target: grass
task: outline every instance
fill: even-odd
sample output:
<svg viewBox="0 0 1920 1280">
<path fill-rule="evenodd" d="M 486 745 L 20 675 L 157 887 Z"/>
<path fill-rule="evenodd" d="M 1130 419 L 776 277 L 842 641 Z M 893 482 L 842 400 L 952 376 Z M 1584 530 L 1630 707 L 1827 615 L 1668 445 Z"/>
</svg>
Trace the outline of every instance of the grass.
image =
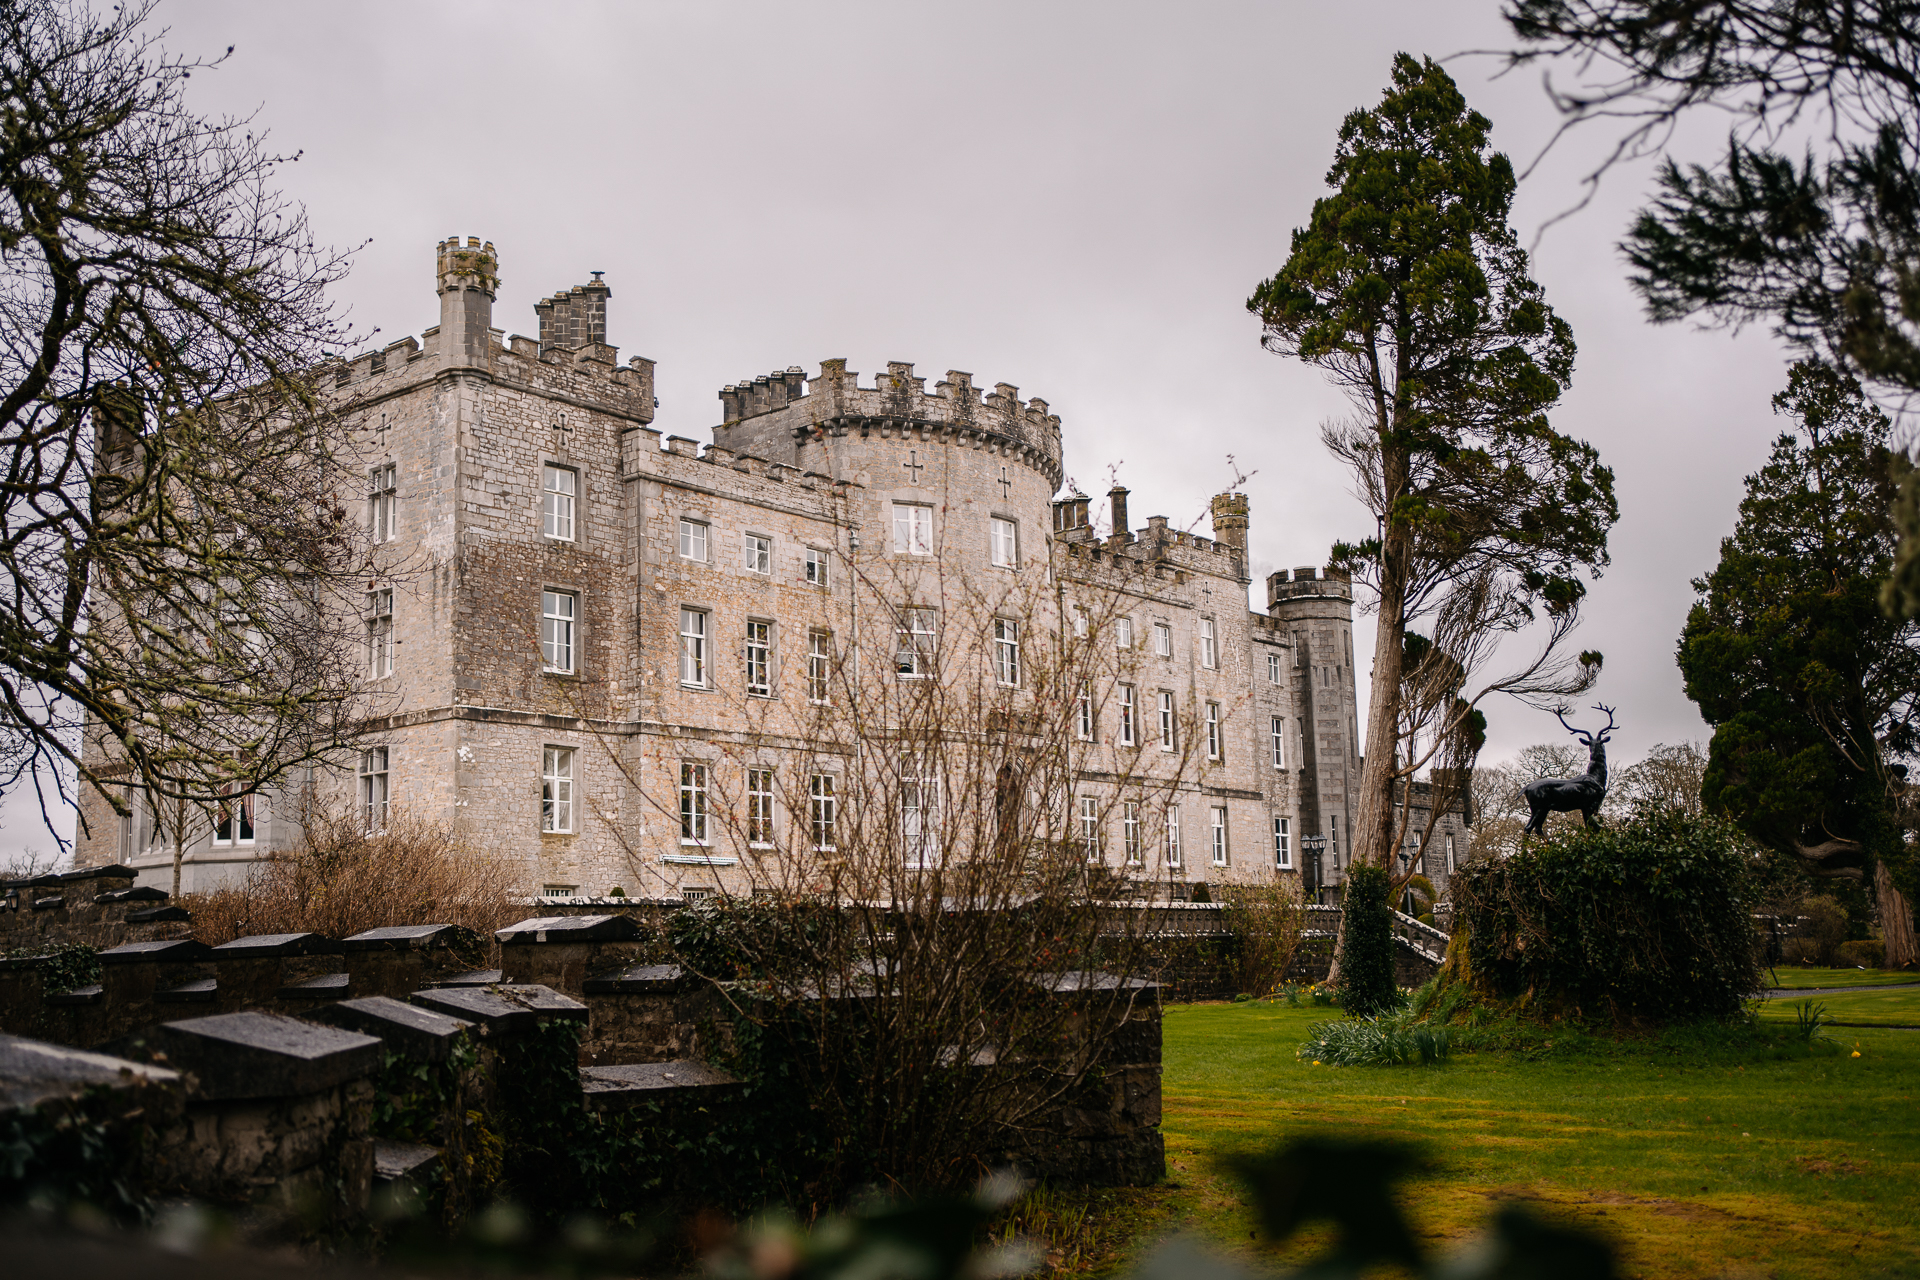
<svg viewBox="0 0 1920 1280">
<path fill-rule="evenodd" d="M 1779 989 L 1808 989 L 1868 986 L 1908 983 L 1920 983 L 1920 972 L 1897 970 L 1805 967 L 1781 965 L 1769 971 Z"/>
<path fill-rule="evenodd" d="M 1852 1026 L 1892 1026 L 1920 1028 L 1920 987 L 1898 990 L 1876 991 L 1870 989 L 1810 998 L 1813 1004 L 1824 1008 L 1826 1018 L 1836 1023 Z M 1797 1009 L 1804 1001 L 1784 996 L 1768 1000 L 1761 1006 L 1760 1015 L 1765 1022 L 1795 1021 Z"/>
<path fill-rule="evenodd" d="M 1600 1230 L 1621 1242 L 1626 1275 L 1651 1277 L 1920 1275 L 1920 1227 L 1911 1211 L 1920 1187 L 1920 1032 L 1847 1028 L 1835 1053 L 1743 1048 L 1726 1037 L 1678 1035 L 1623 1045 L 1547 1032 L 1525 1053 L 1454 1052 L 1451 1064 L 1428 1068 L 1335 1068 L 1295 1060 L 1295 1049 L 1326 1010 L 1263 1003 L 1169 1006 L 1165 1021 L 1164 1127 L 1170 1180 L 1144 1227 L 1149 1237 L 1178 1222 L 1247 1251 L 1254 1226 L 1236 1187 L 1216 1166 L 1217 1157 L 1310 1129 L 1426 1142 L 1436 1161 L 1433 1176 L 1408 1188 L 1414 1226 L 1434 1245 L 1456 1245 L 1472 1236 L 1497 1202 L 1511 1199 Z M 1279 1260 L 1297 1264 L 1322 1241 L 1309 1237 L 1290 1247 Z"/>
</svg>

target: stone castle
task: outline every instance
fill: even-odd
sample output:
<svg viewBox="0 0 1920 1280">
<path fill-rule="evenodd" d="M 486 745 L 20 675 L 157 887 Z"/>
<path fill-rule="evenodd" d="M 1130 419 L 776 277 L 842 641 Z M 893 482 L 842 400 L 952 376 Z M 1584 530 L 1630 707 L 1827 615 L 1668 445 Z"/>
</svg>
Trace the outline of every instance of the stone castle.
<svg viewBox="0 0 1920 1280">
<path fill-rule="evenodd" d="M 654 365 L 607 344 L 609 287 L 599 277 L 539 302 L 537 339 L 493 328 L 499 264 L 492 244 L 454 238 L 438 245 L 439 326 L 341 364 L 334 391 L 355 426 L 368 484 L 359 501 L 375 547 L 366 592 L 368 734 L 352 773 L 315 783 L 379 822 L 392 804 L 456 824 L 474 843 L 521 866 L 530 894 L 687 899 L 753 888 L 741 849 L 708 829 L 746 830 L 747 842 L 832 844 L 832 822 L 850 783 L 807 754 L 806 710 L 829 704 L 828 679 L 848 662 L 905 682 L 946 634 L 983 627 L 980 653 L 1006 684 L 1067 634 L 1122 654 L 1114 680 L 1083 695 L 1082 735 L 1102 753 L 1172 748 L 1174 733 L 1204 735 L 1204 758 L 1177 801 L 1144 813 L 1099 792 L 1107 772 L 1093 758 L 1076 787 L 1091 857 L 1186 897 L 1198 886 L 1300 875 L 1311 895 L 1339 882 L 1359 774 L 1350 582 L 1310 567 L 1270 576 L 1265 613 L 1248 611 L 1247 497 L 1215 497 L 1210 538 L 1180 530 L 1158 515 L 1132 528 L 1126 489 L 1112 489 L 1107 534 L 1064 474 L 1061 418 L 1004 382 L 986 392 L 955 370 L 933 385 L 899 362 L 864 387 L 842 359 L 775 372 L 723 388 L 711 445 L 655 431 Z M 270 794 L 212 816 L 184 854 L 184 890 L 211 888 L 298 839 L 296 805 Z M 146 884 L 169 885 L 173 851 L 136 795 L 131 819 L 88 796 L 79 862 L 133 866 Z M 1024 593 L 1032 608 L 1018 620 L 968 614 L 982 586 Z M 1450 815 L 1430 854 L 1466 840 Z"/>
</svg>

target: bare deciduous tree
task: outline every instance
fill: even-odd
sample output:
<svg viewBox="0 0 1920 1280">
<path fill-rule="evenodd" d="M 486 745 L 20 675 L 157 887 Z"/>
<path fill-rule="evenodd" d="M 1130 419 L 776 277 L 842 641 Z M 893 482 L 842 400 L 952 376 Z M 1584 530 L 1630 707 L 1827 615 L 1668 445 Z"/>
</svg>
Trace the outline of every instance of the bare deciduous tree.
<svg viewBox="0 0 1920 1280">
<path fill-rule="evenodd" d="M 146 790 L 164 822 L 167 806 L 207 807 L 274 783 L 293 765 L 325 755 L 354 729 L 355 661 L 346 587 L 358 554 L 338 494 L 338 426 L 316 384 L 317 371 L 347 338 L 324 293 L 346 271 L 344 256 L 314 245 L 302 211 L 273 189 L 278 157 L 246 120 L 203 119 L 183 99 L 187 78 L 209 64 L 168 55 L 144 29 L 154 5 L 142 2 L 101 12 L 55 0 L 23 0 L 0 10 L 0 459 L 0 719 L 9 785 L 27 777 L 65 791 L 64 768 L 124 813 L 129 787 Z"/>
</svg>

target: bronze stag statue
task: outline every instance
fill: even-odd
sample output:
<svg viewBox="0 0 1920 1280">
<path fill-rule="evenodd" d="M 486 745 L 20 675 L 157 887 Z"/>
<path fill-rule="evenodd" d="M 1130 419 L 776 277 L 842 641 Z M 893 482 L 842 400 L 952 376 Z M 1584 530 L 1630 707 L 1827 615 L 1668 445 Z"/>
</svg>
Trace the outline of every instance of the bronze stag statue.
<svg viewBox="0 0 1920 1280">
<path fill-rule="evenodd" d="M 1595 734 L 1589 734 L 1567 724 L 1564 718 L 1565 706 L 1554 712 L 1563 725 L 1588 747 L 1590 755 L 1587 771 L 1578 777 L 1563 779 L 1539 779 L 1523 787 L 1522 792 L 1532 815 L 1522 835 L 1543 834 L 1548 813 L 1580 811 L 1587 827 L 1597 827 L 1597 813 L 1606 795 L 1607 773 L 1605 745 L 1614 726 L 1614 709 L 1597 703 L 1595 709 L 1607 713 L 1608 724 Z"/>
</svg>

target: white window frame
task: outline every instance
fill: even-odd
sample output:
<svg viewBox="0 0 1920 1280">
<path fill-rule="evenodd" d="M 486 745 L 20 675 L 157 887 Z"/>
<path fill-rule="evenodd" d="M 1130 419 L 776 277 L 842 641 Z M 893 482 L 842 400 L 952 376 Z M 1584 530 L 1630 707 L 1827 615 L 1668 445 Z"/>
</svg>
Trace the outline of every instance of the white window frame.
<svg viewBox="0 0 1920 1280">
<path fill-rule="evenodd" d="M 1020 687 L 1021 678 L 1020 623 L 1016 620 L 996 618 L 992 623 L 992 638 L 994 649 L 994 668 L 997 684 L 1006 687 Z"/>
<path fill-rule="evenodd" d="M 709 766 L 703 761 L 682 760 L 678 789 L 680 842 L 682 846 L 705 847 L 709 845 L 711 809 L 710 805 Z"/>
<path fill-rule="evenodd" d="M 807 694 L 809 702 L 818 705 L 826 705 L 830 699 L 831 661 L 831 633 L 819 630 L 809 631 L 809 647 L 807 661 Z"/>
<path fill-rule="evenodd" d="M 393 540 L 397 535 L 397 463 L 388 462 L 376 467 L 369 473 L 369 528 L 373 543 L 383 543 Z"/>
<path fill-rule="evenodd" d="M 1136 690 L 1134 685 L 1123 683 L 1118 686 L 1119 694 L 1119 744 L 1123 746 L 1135 746 L 1137 737 L 1137 713 Z"/>
<path fill-rule="evenodd" d="M 1182 867 L 1181 834 L 1181 806 L 1177 803 L 1166 806 L 1165 814 L 1164 851 L 1167 866 L 1173 868 Z"/>
<path fill-rule="evenodd" d="M 772 768 L 748 767 L 746 782 L 747 816 L 746 835 L 749 846 L 758 848 L 771 847 L 774 842 L 774 772 Z"/>
<path fill-rule="evenodd" d="M 928 772 L 925 762 L 913 755 L 902 758 L 899 776 L 900 814 L 903 861 L 907 870 L 929 869 L 937 865 L 940 782 L 937 776 Z"/>
<path fill-rule="evenodd" d="M 1219 703 L 1210 701 L 1205 704 L 1205 721 L 1207 758 L 1211 761 L 1218 762 L 1223 760 L 1223 743 L 1221 729 L 1221 709 Z"/>
<path fill-rule="evenodd" d="M 1227 808 L 1223 806 L 1213 806 L 1211 813 L 1210 841 L 1213 866 L 1224 867 L 1229 865 Z"/>
<path fill-rule="evenodd" d="M 220 846 L 248 846 L 256 843 L 254 796 L 250 794 L 223 800 L 218 805 L 213 834 L 213 844 Z"/>
<path fill-rule="evenodd" d="M 811 776 L 809 783 L 809 832 L 811 847 L 818 852 L 834 852 L 837 848 L 837 791 L 834 773 L 816 773 Z"/>
<path fill-rule="evenodd" d="M 1446 835 L 1446 870 L 1449 875 L 1453 874 L 1456 868 L 1455 834 L 1449 831 Z"/>
<path fill-rule="evenodd" d="M 743 534 L 743 566 L 746 572 L 771 576 L 773 557 L 773 538 L 749 532 Z"/>
<path fill-rule="evenodd" d="M 1099 800 L 1094 796 L 1080 796 L 1078 800 L 1079 840 L 1085 860 L 1091 863 L 1101 861 L 1101 847 L 1099 827 Z"/>
<path fill-rule="evenodd" d="M 1273 767 L 1277 770 L 1285 770 L 1286 766 L 1285 732 L 1286 722 L 1282 716 L 1271 716 L 1270 720 Z"/>
<path fill-rule="evenodd" d="M 706 522 L 683 517 L 679 521 L 678 546 L 680 558 L 690 561 L 705 563 L 709 557 L 710 527 Z"/>
<path fill-rule="evenodd" d="M 1171 659 L 1173 652 L 1172 629 L 1169 623 L 1153 623 L 1154 637 L 1154 649 L 1155 655 L 1164 658 Z"/>
<path fill-rule="evenodd" d="M 1177 721 L 1174 692 L 1162 690 L 1158 692 L 1158 710 L 1160 741 L 1160 750 L 1167 752 L 1177 751 Z"/>
<path fill-rule="evenodd" d="M 1116 649 L 1131 649 L 1133 645 L 1133 620 L 1129 617 L 1121 617 L 1116 619 Z"/>
<path fill-rule="evenodd" d="M 571 468 L 547 463 L 543 465 L 542 510 L 544 536 L 550 539 L 570 542 L 575 541 L 575 526 L 579 479 L 578 472 Z"/>
<path fill-rule="evenodd" d="M 1275 862 L 1276 869 L 1289 870 L 1293 869 L 1290 822 L 1290 817 L 1275 817 L 1273 821 Z"/>
<path fill-rule="evenodd" d="M 1093 697 L 1091 685 L 1082 684 L 1076 702 L 1077 735 L 1081 741 L 1093 741 L 1095 734 L 1095 723 Z"/>
<path fill-rule="evenodd" d="M 924 606 L 902 606 L 896 616 L 896 674 L 902 679 L 924 679 L 932 676 L 937 639 L 938 617 L 935 608 Z"/>
<path fill-rule="evenodd" d="M 573 769 L 575 753 L 574 748 L 545 744 L 542 757 L 541 830 L 543 834 L 570 834 L 573 830 Z"/>
<path fill-rule="evenodd" d="M 1203 668 L 1214 670 L 1219 668 L 1219 650 L 1216 623 L 1213 618 L 1203 617 L 1200 621 L 1201 662 Z"/>
<path fill-rule="evenodd" d="M 831 553 L 826 550 L 809 546 L 804 549 L 804 567 L 805 581 L 810 585 L 823 590 L 828 589 L 830 584 L 830 565 Z"/>
<path fill-rule="evenodd" d="M 1333 864 L 1337 869 L 1340 865 L 1338 815 L 1329 815 L 1329 850 L 1333 859 Z"/>
<path fill-rule="evenodd" d="M 894 554 L 921 557 L 933 555 L 933 508 L 929 505 L 918 503 L 894 502 L 892 506 L 893 542 Z"/>
<path fill-rule="evenodd" d="M 709 641 L 710 613 L 706 610 L 682 605 L 680 612 L 680 683 L 684 688 L 705 689 L 709 687 Z"/>
<path fill-rule="evenodd" d="M 990 518 L 990 551 L 991 563 L 996 567 L 1015 569 L 1019 568 L 1018 543 L 1018 522 L 1007 518 L 994 516 Z"/>
<path fill-rule="evenodd" d="M 361 810 L 369 832 L 383 831 L 387 826 L 390 802 L 390 748 L 386 746 L 365 748 L 361 754 L 359 773 Z"/>
<path fill-rule="evenodd" d="M 1277 651 L 1269 651 L 1267 655 L 1268 673 L 1269 683 L 1277 686 L 1282 683 L 1282 669 L 1280 656 Z"/>
<path fill-rule="evenodd" d="M 367 646 L 368 678 L 376 680 L 394 675 L 394 645 L 393 589 L 385 588 L 368 592 Z"/>
<path fill-rule="evenodd" d="M 772 642 L 773 626 L 771 621 L 749 618 L 745 625 L 745 637 L 744 650 L 746 695 L 753 697 L 772 697 L 771 677 L 773 648 Z"/>
<path fill-rule="evenodd" d="M 547 673 L 570 674 L 576 671 L 577 625 L 580 598 L 578 592 L 542 588 L 542 648 L 543 668 Z"/>
<path fill-rule="evenodd" d="M 1143 854 L 1140 825 L 1138 801 L 1124 801 L 1122 807 L 1123 847 L 1126 864 L 1137 866 L 1141 864 Z"/>
</svg>

